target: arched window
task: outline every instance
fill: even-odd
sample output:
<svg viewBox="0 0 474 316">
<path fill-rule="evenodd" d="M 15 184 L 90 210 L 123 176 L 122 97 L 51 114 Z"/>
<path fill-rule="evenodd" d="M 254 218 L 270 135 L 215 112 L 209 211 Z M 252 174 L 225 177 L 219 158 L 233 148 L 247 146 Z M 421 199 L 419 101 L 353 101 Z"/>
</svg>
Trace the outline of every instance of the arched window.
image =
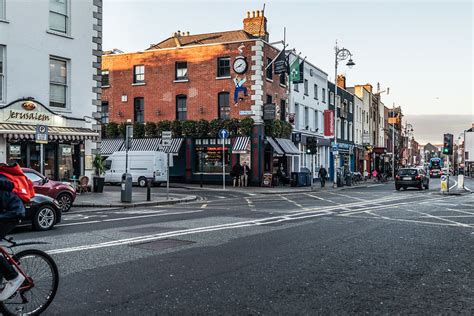
<svg viewBox="0 0 474 316">
<path fill-rule="evenodd" d="M 227 92 L 220 92 L 218 95 L 218 114 L 220 119 L 229 119 L 230 117 L 230 110 L 229 97 L 229 93 Z"/>
<path fill-rule="evenodd" d="M 187 120 L 187 99 L 186 95 L 180 95 L 176 96 L 176 120 L 180 121 L 184 121 Z"/>
</svg>

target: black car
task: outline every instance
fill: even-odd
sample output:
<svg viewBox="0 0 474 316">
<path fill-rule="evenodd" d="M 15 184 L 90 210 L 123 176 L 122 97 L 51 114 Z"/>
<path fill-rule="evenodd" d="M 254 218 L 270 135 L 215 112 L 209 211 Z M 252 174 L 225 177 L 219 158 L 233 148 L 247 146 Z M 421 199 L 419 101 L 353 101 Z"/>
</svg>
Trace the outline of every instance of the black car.
<svg viewBox="0 0 474 316">
<path fill-rule="evenodd" d="M 36 230 L 42 231 L 51 229 L 56 224 L 60 223 L 62 213 L 60 205 L 56 200 L 47 196 L 39 194 L 37 194 L 27 203 L 25 203 L 25 211 L 26 209 L 25 218 L 21 219 L 21 223 L 19 226 L 27 225 L 31 225 Z"/>
<path fill-rule="evenodd" d="M 396 190 L 400 190 L 402 188 L 406 190 L 408 186 L 409 187 L 415 187 L 421 190 L 425 189 L 429 189 L 429 176 L 428 178 L 423 169 L 415 168 L 404 168 L 399 170 L 395 178 L 395 186 Z"/>
</svg>

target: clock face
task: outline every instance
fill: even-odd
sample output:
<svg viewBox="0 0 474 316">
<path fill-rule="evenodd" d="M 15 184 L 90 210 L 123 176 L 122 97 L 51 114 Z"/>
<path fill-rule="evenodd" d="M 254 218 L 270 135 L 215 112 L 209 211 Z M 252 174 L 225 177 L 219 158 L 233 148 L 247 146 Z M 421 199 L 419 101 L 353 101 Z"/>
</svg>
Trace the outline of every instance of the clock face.
<svg viewBox="0 0 474 316">
<path fill-rule="evenodd" d="M 245 58 L 242 57 L 238 58 L 240 57 L 236 58 L 233 64 L 233 68 L 236 73 L 241 74 L 247 71 L 247 62 Z"/>
</svg>

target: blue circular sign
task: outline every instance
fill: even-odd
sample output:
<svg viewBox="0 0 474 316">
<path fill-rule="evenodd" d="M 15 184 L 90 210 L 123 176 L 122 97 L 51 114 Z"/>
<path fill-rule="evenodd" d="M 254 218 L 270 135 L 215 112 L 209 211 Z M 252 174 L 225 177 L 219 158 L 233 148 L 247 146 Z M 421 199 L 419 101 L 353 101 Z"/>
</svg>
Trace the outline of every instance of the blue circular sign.
<svg viewBox="0 0 474 316">
<path fill-rule="evenodd" d="M 218 133 L 220 139 L 227 139 L 229 136 L 229 131 L 225 129 L 220 129 Z"/>
</svg>

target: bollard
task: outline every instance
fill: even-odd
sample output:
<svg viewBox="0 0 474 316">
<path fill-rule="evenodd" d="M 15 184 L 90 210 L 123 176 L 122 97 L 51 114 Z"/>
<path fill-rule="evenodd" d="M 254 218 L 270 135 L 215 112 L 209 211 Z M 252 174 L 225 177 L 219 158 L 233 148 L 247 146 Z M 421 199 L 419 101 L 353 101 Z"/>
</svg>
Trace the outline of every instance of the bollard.
<svg viewBox="0 0 474 316">
<path fill-rule="evenodd" d="M 151 201 L 151 179 L 148 179 L 147 182 L 147 201 Z"/>
</svg>

